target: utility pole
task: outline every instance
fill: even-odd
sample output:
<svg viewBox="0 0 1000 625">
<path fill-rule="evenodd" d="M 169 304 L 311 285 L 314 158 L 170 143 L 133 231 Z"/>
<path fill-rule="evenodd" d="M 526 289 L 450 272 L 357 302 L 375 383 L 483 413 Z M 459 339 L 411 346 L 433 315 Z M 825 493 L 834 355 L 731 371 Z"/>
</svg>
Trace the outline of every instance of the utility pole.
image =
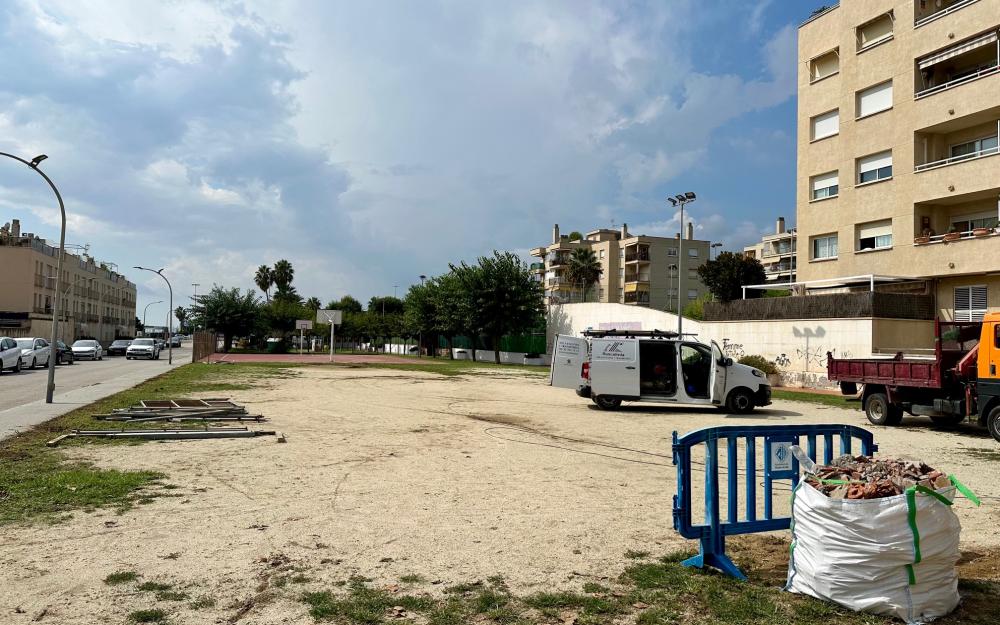
<svg viewBox="0 0 1000 625">
<path fill-rule="evenodd" d="M 681 281 L 683 273 L 683 242 L 685 235 L 684 212 L 684 206 L 688 203 L 695 201 L 696 197 L 695 193 L 691 192 L 686 193 L 667 198 L 671 203 L 672 207 L 680 206 L 680 224 L 678 240 L 678 288 L 677 307 L 678 329 L 678 337 L 682 336 L 683 318 L 681 314 L 682 306 L 682 294 Z"/>
<path fill-rule="evenodd" d="M 194 290 L 193 300 L 197 303 L 197 287 L 200 286 L 200 283 L 192 283 Z M 196 331 L 197 330 L 197 326 L 195 324 L 192 329 Z"/>
</svg>

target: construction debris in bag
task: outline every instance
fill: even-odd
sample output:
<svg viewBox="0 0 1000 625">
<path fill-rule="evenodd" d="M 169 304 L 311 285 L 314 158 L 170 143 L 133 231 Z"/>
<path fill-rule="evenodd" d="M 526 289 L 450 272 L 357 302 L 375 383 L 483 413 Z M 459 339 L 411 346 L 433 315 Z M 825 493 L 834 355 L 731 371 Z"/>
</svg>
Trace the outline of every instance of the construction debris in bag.
<svg viewBox="0 0 1000 625">
<path fill-rule="evenodd" d="M 876 459 L 865 456 L 843 455 L 828 465 L 817 465 L 812 474 L 806 477 L 806 482 L 830 498 L 841 499 L 873 499 L 900 495 L 909 487 L 920 485 L 934 490 L 949 486 L 951 482 L 945 474 L 923 463 L 891 458 Z"/>
</svg>

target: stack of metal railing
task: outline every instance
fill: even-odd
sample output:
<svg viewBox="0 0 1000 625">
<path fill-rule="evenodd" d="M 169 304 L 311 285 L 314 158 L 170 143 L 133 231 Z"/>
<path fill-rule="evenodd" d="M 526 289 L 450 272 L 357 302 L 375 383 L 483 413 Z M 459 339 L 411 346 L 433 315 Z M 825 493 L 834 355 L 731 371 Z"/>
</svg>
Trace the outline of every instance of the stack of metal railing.
<svg viewBox="0 0 1000 625">
<path fill-rule="evenodd" d="M 228 399 L 213 398 L 204 399 L 143 400 L 138 404 L 127 408 L 117 409 L 108 414 L 97 414 L 92 416 L 97 420 L 134 423 L 159 421 L 168 422 L 197 422 L 252 421 L 261 422 L 267 420 L 261 415 L 250 415 L 245 407 L 237 404 Z"/>
</svg>

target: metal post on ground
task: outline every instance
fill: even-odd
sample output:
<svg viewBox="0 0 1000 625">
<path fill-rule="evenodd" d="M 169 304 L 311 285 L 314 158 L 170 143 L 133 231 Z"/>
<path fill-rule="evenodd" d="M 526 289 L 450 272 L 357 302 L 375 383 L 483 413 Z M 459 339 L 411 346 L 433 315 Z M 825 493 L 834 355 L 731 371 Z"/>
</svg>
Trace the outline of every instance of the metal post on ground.
<svg viewBox="0 0 1000 625">
<path fill-rule="evenodd" d="M 335 344 L 335 324 L 331 323 L 331 336 L 330 359 L 330 363 L 334 362 Z"/>
</svg>

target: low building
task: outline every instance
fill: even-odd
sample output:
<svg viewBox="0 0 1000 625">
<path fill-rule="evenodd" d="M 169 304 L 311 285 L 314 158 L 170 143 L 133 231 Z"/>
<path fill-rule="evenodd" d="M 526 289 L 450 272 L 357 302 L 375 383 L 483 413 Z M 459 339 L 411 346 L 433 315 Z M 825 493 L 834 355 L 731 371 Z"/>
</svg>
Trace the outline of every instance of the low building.
<svg viewBox="0 0 1000 625">
<path fill-rule="evenodd" d="M 13 337 L 50 337 L 56 296 L 56 280 L 58 248 L 32 233 L 21 233 L 19 219 L 0 227 L 0 265 L 4 268 L 0 275 L 0 334 Z M 136 305 L 136 286 L 105 263 L 96 261 L 87 253 L 80 255 L 64 252 L 61 282 L 61 304 L 58 337 L 68 343 L 80 338 L 94 338 L 106 345 L 117 337 L 133 337 L 135 333 Z"/>
<path fill-rule="evenodd" d="M 624 223 L 620 229 L 600 229 L 589 232 L 577 241 L 560 234 L 558 223 L 554 226 L 551 244 L 531 249 L 530 254 L 540 260 L 530 266 L 544 287 L 546 303 L 550 305 L 584 301 L 583 289 L 569 279 L 569 259 L 574 249 L 586 248 L 594 251 L 603 269 L 599 282 L 589 290 L 586 301 L 644 306 L 660 310 L 676 311 L 680 292 L 681 308 L 709 292 L 697 273 L 697 268 L 709 260 L 710 242 L 693 239 L 693 227 L 689 222 L 683 242 L 679 234 L 673 238 L 631 234 Z"/>
<path fill-rule="evenodd" d="M 764 236 L 760 242 L 744 248 L 745 256 L 759 260 L 765 269 L 765 279 L 767 283 L 773 283 L 777 286 L 783 283 L 794 283 L 796 279 L 796 228 L 786 230 L 784 217 L 778 217 L 776 224 L 775 233 Z"/>
</svg>

